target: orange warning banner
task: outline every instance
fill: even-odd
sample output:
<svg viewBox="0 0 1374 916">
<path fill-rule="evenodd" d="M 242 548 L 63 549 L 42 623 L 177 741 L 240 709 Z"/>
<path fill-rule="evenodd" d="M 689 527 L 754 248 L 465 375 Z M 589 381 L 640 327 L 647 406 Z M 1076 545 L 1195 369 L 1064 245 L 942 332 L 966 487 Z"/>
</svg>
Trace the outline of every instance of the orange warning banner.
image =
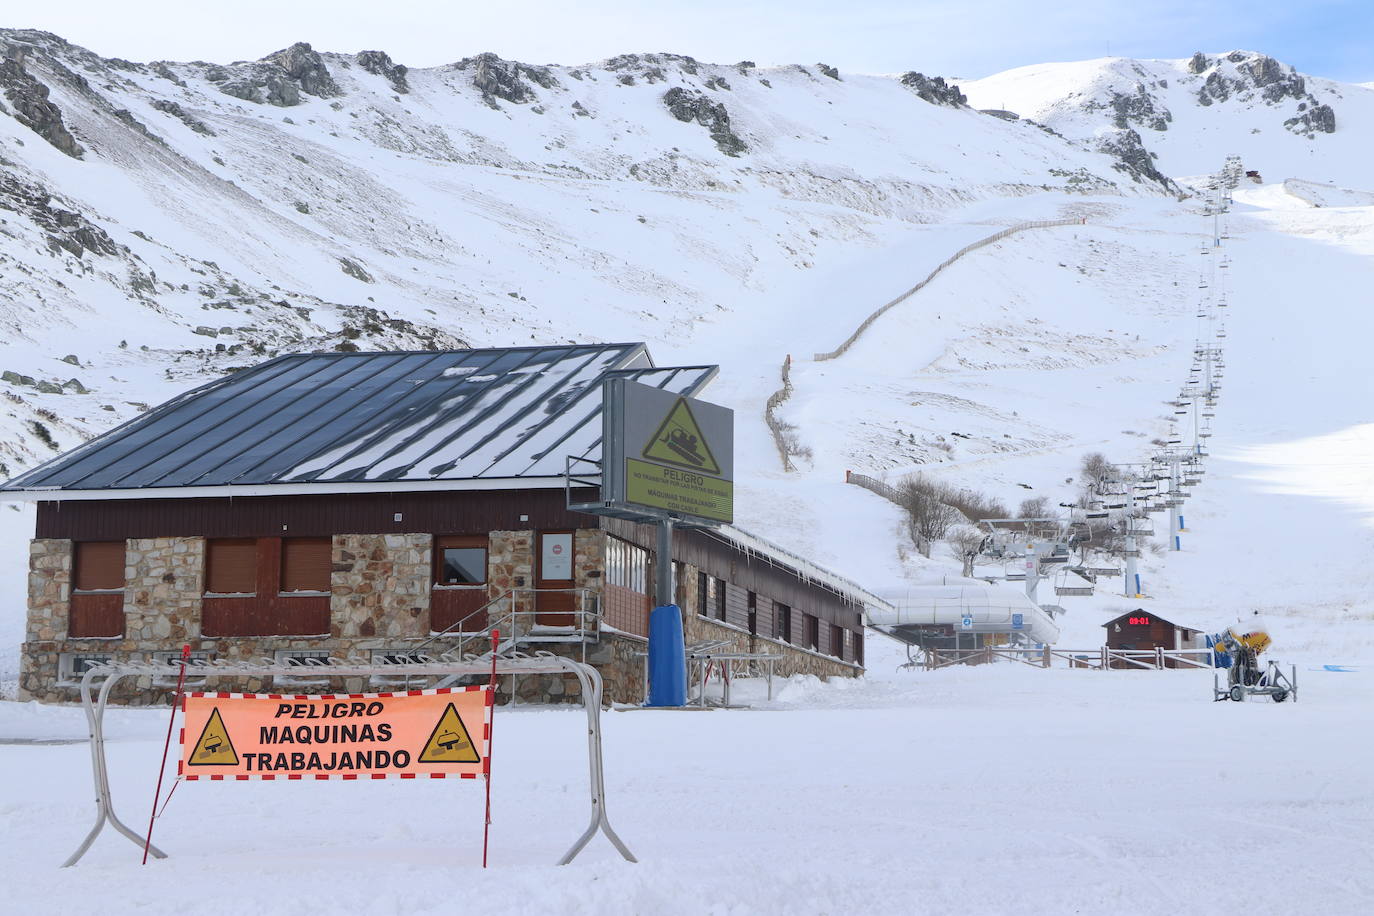
<svg viewBox="0 0 1374 916">
<path fill-rule="evenodd" d="M 279 695 L 220 693 L 190 693 L 185 696 L 179 775 L 187 779 L 319 779 L 475 777 L 488 772 L 492 691 L 485 686 L 390 693 L 345 695 Z"/>
</svg>

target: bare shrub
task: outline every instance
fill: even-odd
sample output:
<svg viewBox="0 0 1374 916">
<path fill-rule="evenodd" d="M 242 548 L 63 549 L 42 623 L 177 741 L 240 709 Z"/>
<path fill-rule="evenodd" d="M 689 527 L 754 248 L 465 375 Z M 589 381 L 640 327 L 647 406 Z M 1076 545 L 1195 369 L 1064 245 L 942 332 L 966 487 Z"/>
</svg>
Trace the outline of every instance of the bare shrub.
<svg viewBox="0 0 1374 916">
<path fill-rule="evenodd" d="M 946 503 L 954 507 L 968 520 L 975 522 L 986 519 L 1008 518 L 1008 511 L 1005 505 L 995 498 L 972 490 L 947 490 L 943 498 Z"/>
<path fill-rule="evenodd" d="M 1040 496 L 1021 501 L 1016 518 L 1021 519 L 1041 518 L 1049 516 L 1049 502 L 1047 497 Z"/>
<path fill-rule="evenodd" d="M 962 576 L 969 578 L 973 576 L 974 562 L 981 552 L 987 536 L 977 528 L 967 525 L 955 525 L 947 534 L 946 538 L 951 556 L 962 561 Z"/>
<path fill-rule="evenodd" d="M 932 543 L 944 536 L 951 526 L 961 519 L 959 511 L 944 501 L 948 488 L 928 480 L 918 473 L 903 479 L 895 488 L 898 503 L 906 513 L 908 532 L 919 552 L 929 559 Z"/>
<path fill-rule="evenodd" d="M 1099 452 L 1093 452 L 1083 456 L 1080 465 L 1080 476 L 1085 492 L 1095 495 L 1103 495 L 1106 491 L 1108 482 L 1116 478 L 1118 472 L 1116 467 L 1108 461 L 1105 455 Z"/>
</svg>

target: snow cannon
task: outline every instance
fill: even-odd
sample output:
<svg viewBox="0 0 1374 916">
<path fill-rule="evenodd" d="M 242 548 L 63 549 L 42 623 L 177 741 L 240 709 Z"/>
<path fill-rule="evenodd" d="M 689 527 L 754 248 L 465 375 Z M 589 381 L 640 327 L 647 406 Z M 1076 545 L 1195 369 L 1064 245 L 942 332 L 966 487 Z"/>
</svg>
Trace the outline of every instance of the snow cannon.
<svg viewBox="0 0 1374 916">
<path fill-rule="evenodd" d="M 1263 627 L 1241 628 L 1233 625 L 1221 633 L 1206 636 L 1207 647 L 1214 650 L 1216 668 L 1230 668 L 1243 650 L 1251 650 L 1257 656 L 1265 651 L 1272 643 L 1272 639 Z"/>
</svg>

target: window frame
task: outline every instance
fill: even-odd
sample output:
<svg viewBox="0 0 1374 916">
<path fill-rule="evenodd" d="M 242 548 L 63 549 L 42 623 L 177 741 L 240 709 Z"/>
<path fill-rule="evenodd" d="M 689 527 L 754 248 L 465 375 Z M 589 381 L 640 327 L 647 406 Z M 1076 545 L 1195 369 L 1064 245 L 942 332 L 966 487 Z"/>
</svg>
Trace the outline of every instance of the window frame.
<svg viewBox="0 0 1374 916">
<path fill-rule="evenodd" d="M 434 539 L 432 565 L 432 588 L 440 590 L 460 590 L 487 589 L 490 581 L 490 537 L 486 535 L 436 535 Z M 445 551 L 450 549 L 461 550 L 479 550 L 483 551 L 482 578 L 481 582 L 447 583 L 443 579 Z"/>
</svg>

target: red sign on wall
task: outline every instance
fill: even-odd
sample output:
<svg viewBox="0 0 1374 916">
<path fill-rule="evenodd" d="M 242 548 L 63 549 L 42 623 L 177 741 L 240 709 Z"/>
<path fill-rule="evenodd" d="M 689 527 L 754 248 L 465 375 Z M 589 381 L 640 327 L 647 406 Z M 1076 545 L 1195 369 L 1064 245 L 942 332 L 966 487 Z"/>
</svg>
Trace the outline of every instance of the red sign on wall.
<svg viewBox="0 0 1374 916">
<path fill-rule="evenodd" d="M 1131 625 L 1147 626 L 1151 625 L 1151 618 L 1147 616 L 1133 616 L 1128 619 L 1128 624 Z"/>
</svg>

